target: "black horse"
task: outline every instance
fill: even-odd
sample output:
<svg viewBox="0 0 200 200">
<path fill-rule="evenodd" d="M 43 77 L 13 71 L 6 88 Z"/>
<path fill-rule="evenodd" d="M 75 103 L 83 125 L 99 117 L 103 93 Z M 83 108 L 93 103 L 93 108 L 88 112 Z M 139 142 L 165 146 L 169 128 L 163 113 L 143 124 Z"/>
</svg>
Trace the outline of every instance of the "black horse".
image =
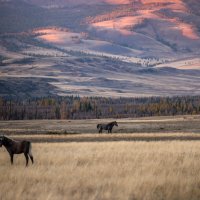
<svg viewBox="0 0 200 200">
<path fill-rule="evenodd" d="M 115 121 L 113 122 L 111 122 L 107 124 L 97 124 L 97 128 L 99 131 L 99 133 L 102 133 L 102 130 L 108 130 L 108 133 L 112 133 L 112 130 L 114 125 L 117 126 L 118 126 L 117 122 Z"/>
<path fill-rule="evenodd" d="M 4 136 L 0 136 L 0 147 L 4 146 L 8 152 L 10 156 L 11 164 L 13 164 L 13 160 L 14 154 L 19 154 L 24 153 L 24 155 L 26 159 L 26 167 L 28 164 L 29 158 L 29 156 L 33 164 L 34 160 L 33 162 L 33 156 L 31 152 L 31 142 L 29 141 L 23 140 L 25 141 L 16 141 Z"/>
</svg>

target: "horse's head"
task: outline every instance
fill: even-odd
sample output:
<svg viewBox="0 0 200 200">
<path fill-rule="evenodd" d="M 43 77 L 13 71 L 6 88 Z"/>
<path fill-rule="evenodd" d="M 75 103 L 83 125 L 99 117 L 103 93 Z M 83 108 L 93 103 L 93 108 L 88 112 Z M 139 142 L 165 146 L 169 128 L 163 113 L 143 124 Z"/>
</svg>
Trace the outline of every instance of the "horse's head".
<svg viewBox="0 0 200 200">
<path fill-rule="evenodd" d="M 117 126 L 118 126 L 117 122 L 115 121 L 114 120 L 114 125 Z"/>
<path fill-rule="evenodd" d="M 0 136 L 0 147 L 2 147 L 4 140 L 4 136 Z"/>
</svg>

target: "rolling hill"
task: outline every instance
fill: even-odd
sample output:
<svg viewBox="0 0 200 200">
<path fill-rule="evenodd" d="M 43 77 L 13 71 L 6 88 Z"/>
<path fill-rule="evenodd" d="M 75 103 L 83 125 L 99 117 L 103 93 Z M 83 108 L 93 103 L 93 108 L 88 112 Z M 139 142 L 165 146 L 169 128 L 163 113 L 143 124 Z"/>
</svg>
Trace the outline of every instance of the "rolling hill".
<svg viewBox="0 0 200 200">
<path fill-rule="evenodd" d="M 196 95 L 200 94 L 200 61 L 199 57 L 200 51 L 200 2 L 196 0 L 166 0 L 96 0 L 90 1 L 80 0 L 76 1 L 68 0 L 56 0 L 52 1 L 36 0 L 0 0 L 0 92 L 0 96 L 19 96 L 28 97 L 54 95 L 108 96 L 114 97 L 125 96 L 149 96 Z"/>
</svg>

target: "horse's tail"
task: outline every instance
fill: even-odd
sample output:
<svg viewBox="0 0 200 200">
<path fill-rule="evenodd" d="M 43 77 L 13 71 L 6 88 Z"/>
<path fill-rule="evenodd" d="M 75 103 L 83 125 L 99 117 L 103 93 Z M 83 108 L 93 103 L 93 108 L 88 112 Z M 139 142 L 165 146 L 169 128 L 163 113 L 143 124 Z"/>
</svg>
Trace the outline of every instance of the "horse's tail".
<svg viewBox="0 0 200 200">
<path fill-rule="evenodd" d="M 29 144 L 29 149 L 28 153 L 31 157 L 32 155 L 32 145 L 30 141 Z"/>
<path fill-rule="evenodd" d="M 32 145 L 30 141 L 25 141 L 27 142 L 27 146 L 26 151 L 31 157 L 32 155 Z"/>
<path fill-rule="evenodd" d="M 100 128 L 100 124 L 97 124 L 97 129 L 99 129 Z"/>
<path fill-rule="evenodd" d="M 32 146 L 31 142 L 28 141 L 28 153 L 30 158 L 32 162 L 33 165 L 34 161 L 32 153 Z"/>
</svg>

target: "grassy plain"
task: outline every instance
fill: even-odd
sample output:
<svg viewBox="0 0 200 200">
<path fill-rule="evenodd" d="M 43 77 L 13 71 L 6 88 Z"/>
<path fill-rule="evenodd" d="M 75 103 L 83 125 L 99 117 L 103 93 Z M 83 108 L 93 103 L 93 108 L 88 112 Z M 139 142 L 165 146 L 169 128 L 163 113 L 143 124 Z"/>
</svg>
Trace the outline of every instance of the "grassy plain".
<svg viewBox="0 0 200 200">
<path fill-rule="evenodd" d="M 3 134 L 10 135 L 19 135 L 23 134 L 27 135 L 38 134 L 58 135 L 63 134 L 61 135 L 76 134 L 92 134 L 98 132 L 96 126 L 99 123 L 107 123 L 114 120 L 118 122 L 119 127 L 114 127 L 113 132 L 118 134 L 133 133 L 194 133 L 200 133 L 200 115 L 189 116 L 159 117 L 134 118 L 120 119 L 102 119 L 80 120 L 26 120 L 22 121 L 18 120 L 19 121 L 0 121 L 0 134 L 5 133 Z"/>
<path fill-rule="evenodd" d="M 77 200 L 81 199 L 86 200 L 127 200 L 180 200 L 196 200 L 200 199 L 200 116 L 178 116 L 174 117 L 161 117 L 134 119 L 118 119 L 119 128 L 114 127 L 113 134 L 97 134 L 96 124 L 100 122 L 106 122 L 114 119 L 94 120 L 65 120 L 61 121 L 55 120 L 50 121 L 46 120 L 26 121 L 0 121 L 0 133 L 3 133 L 15 139 L 28 139 L 33 142 L 33 153 L 35 160 L 34 165 L 30 164 L 26 169 L 25 164 L 25 160 L 23 155 L 16 155 L 14 159 L 14 165 L 11 166 L 8 154 L 3 146 L 0 150 L 0 200 L 8 200 L 12 199 L 21 200 L 33 200 L 37 199 L 52 200 L 68 199 Z"/>
<path fill-rule="evenodd" d="M 159 199 L 174 200 L 178 199 L 185 200 L 191 199 L 194 200 L 200 199 L 200 141 L 165 141 L 159 142 L 104 142 L 100 143 L 96 142 L 90 143 L 86 142 L 80 143 L 37 143 L 33 144 L 33 152 L 35 159 L 35 164 L 26 168 L 24 157 L 21 155 L 16 156 L 14 166 L 10 166 L 8 154 L 4 150 L 0 149 L 0 192 L 0 199 L 6 200 L 14 199 L 19 200 L 46 199 L 50 200 L 61 199 L 92 199 L 129 199 L 134 200 L 138 199 L 151 200 L 161 200 Z"/>
</svg>

